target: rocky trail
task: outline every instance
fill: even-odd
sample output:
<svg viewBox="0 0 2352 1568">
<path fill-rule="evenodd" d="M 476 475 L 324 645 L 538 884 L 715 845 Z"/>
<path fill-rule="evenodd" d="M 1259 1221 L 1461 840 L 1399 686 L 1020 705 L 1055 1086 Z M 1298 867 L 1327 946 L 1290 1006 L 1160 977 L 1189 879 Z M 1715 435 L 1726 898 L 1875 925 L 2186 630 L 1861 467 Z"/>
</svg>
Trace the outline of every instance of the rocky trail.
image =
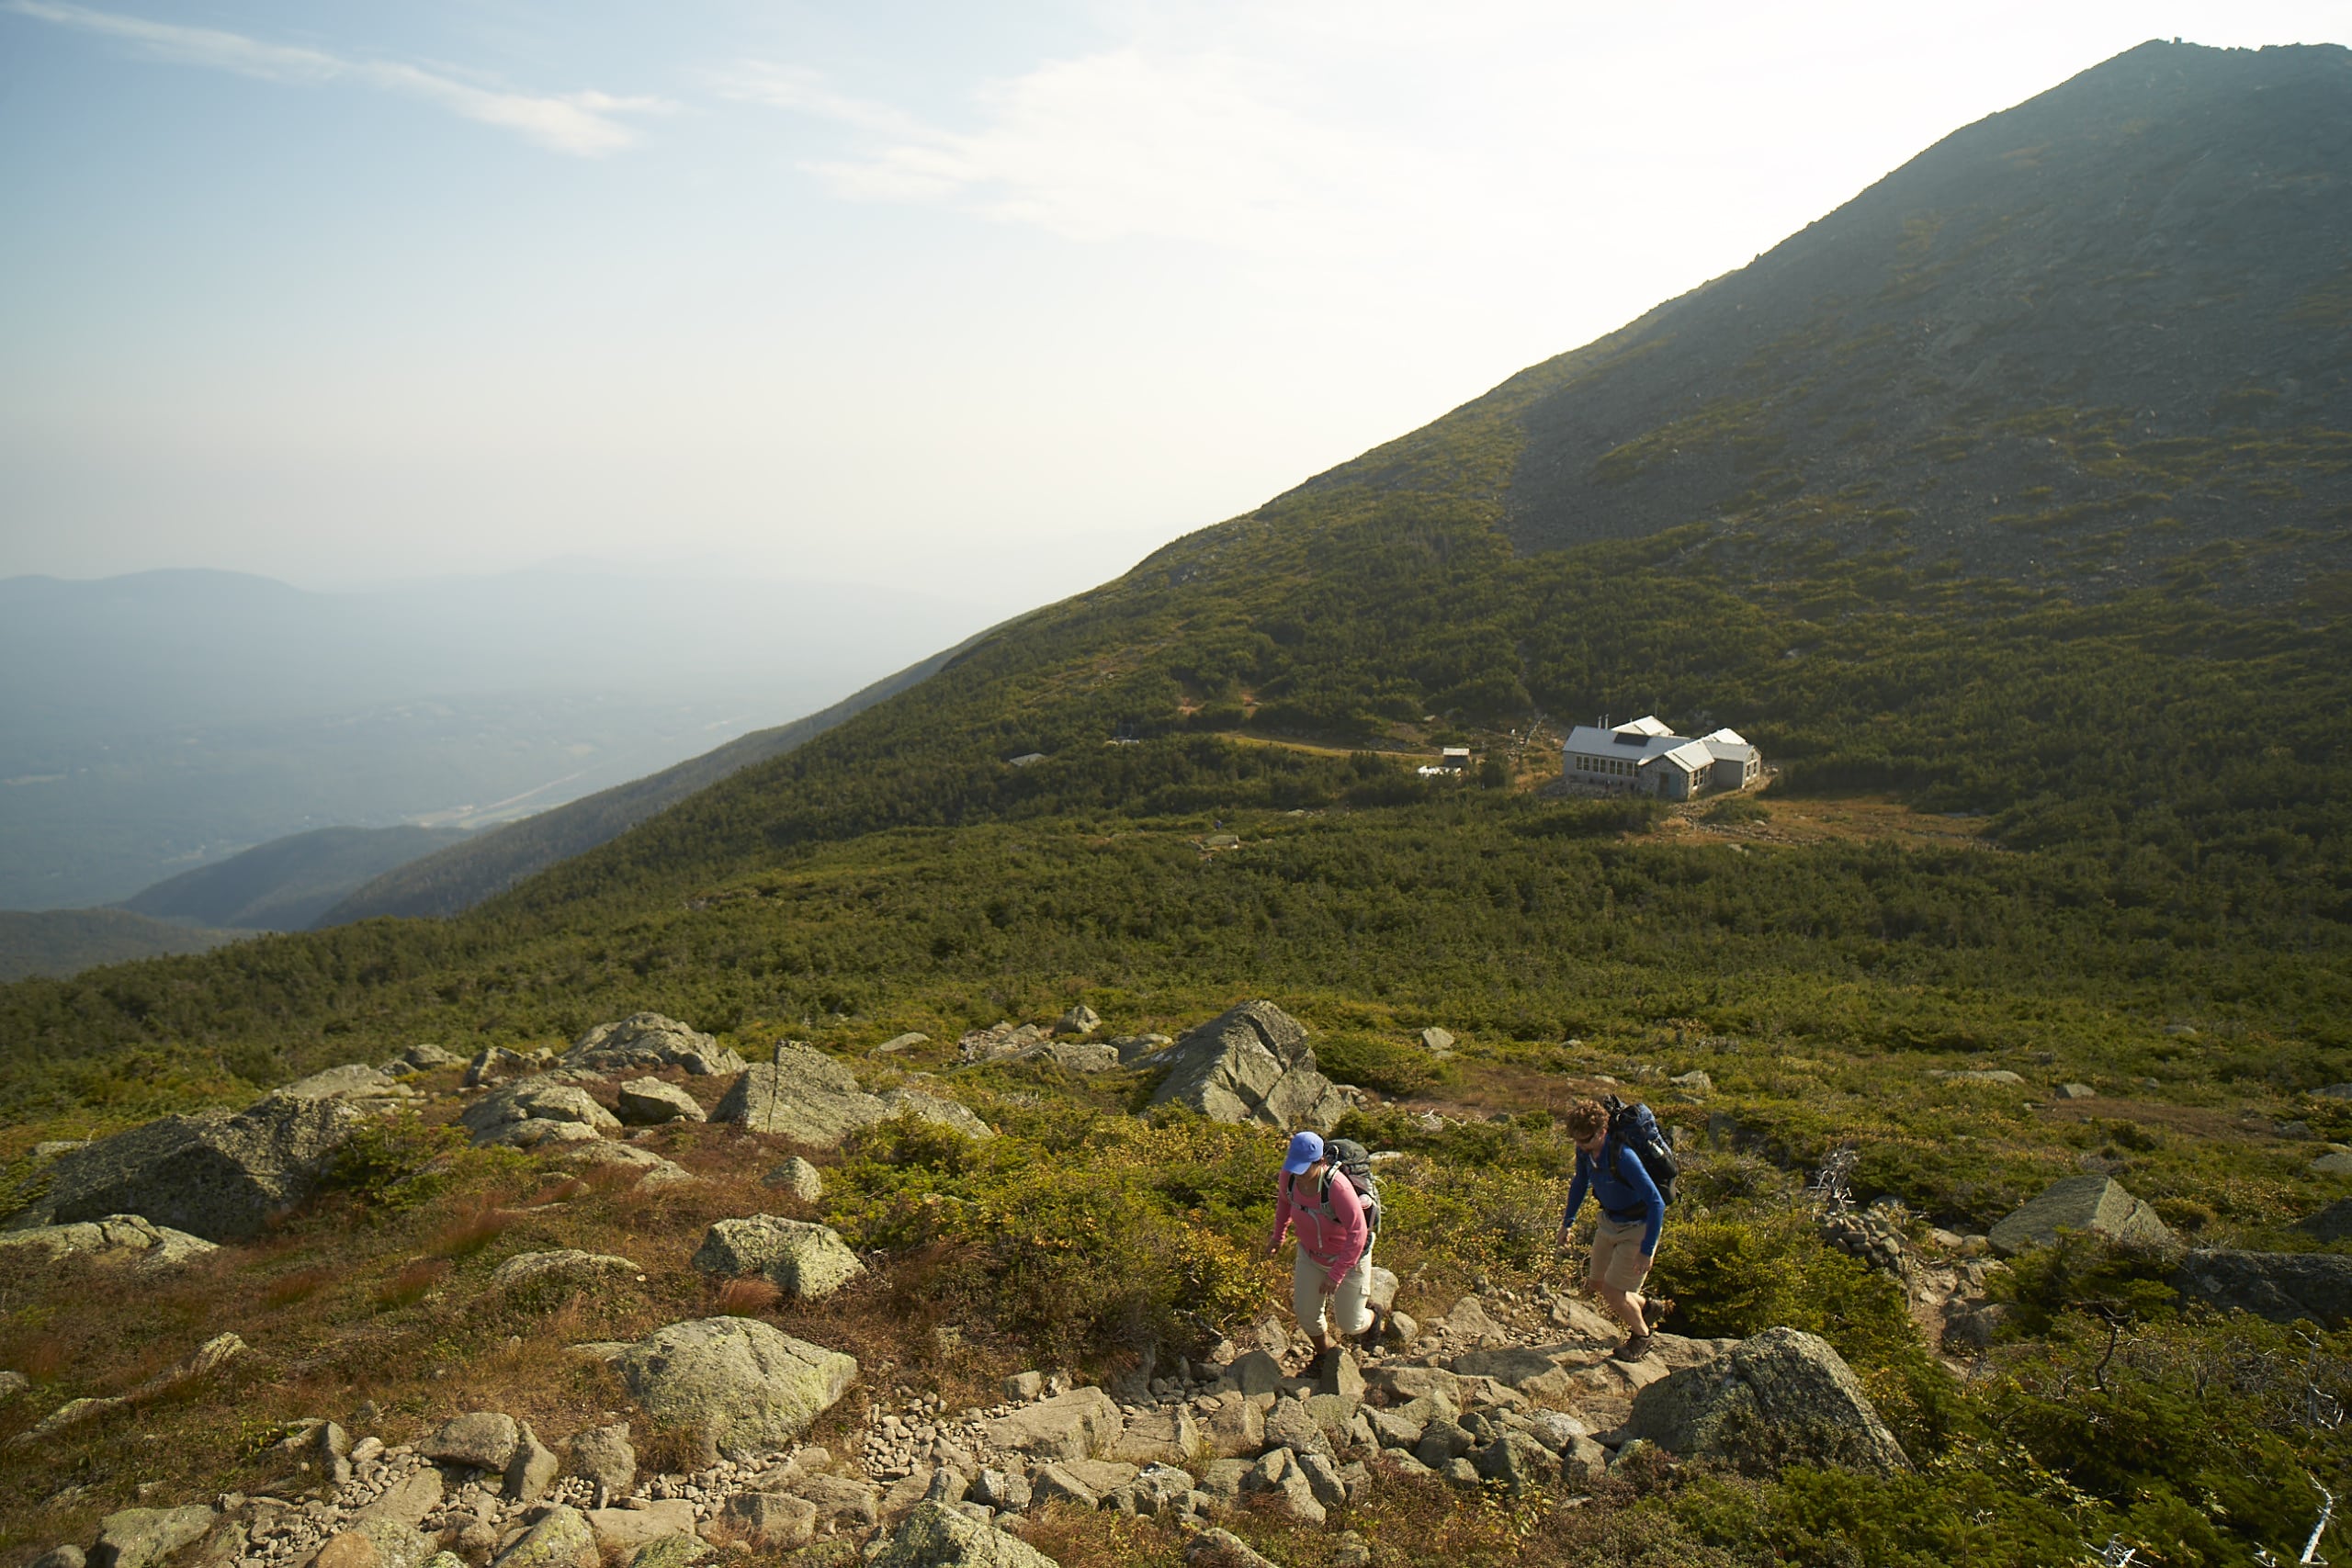
<svg viewBox="0 0 2352 1568">
<path fill-rule="evenodd" d="M 529 1568 L 602 1562 L 652 1568 L 756 1551 L 913 1567 L 1050 1562 L 1022 1539 L 1042 1509 L 1109 1510 L 1177 1529 L 1203 1560 L 1265 1561 L 1218 1521 L 1238 1508 L 1326 1529 L 1337 1562 L 1352 1562 L 1348 1514 L 1377 1483 L 1414 1477 L 1573 1505 L 1625 1464 L 1817 1462 L 1892 1473 L 1910 1461 L 1837 1351 L 1815 1336 L 1779 1327 L 1740 1341 L 1658 1333 L 1638 1359 L 1621 1359 L 1622 1328 L 1577 1291 L 1490 1283 L 1442 1302 L 1375 1267 L 1384 1339 L 1317 1358 L 1272 1316 L 1169 1368 L 1146 1362 L 1114 1390 L 1040 1369 L 1006 1376 L 994 1404 L 953 1406 L 938 1388 L 870 1379 L 854 1356 L 786 1333 L 752 1310 L 672 1321 L 635 1339 L 572 1342 L 562 1354 L 604 1363 L 636 1406 L 548 1437 L 503 1410 L 469 1410 L 420 1429 L 368 1403 L 283 1424 L 255 1456 L 269 1482 L 248 1491 L 119 1510 L 100 1519 L 95 1540 L 58 1544 L 37 1568 Z M 907 1115 L 982 1141 L 995 1134 L 937 1078 L 894 1072 L 876 1094 L 839 1058 L 787 1043 L 756 1065 L 672 1020 L 646 1013 L 592 1030 L 561 1056 L 486 1050 L 466 1064 L 428 1045 L 379 1066 L 342 1066 L 276 1091 L 244 1111 L 170 1117 L 92 1144 L 45 1145 L 47 1191 L 0 1233 L 0 1249 L 87 1258 L 148 1278 L 250 1241 L 310 1196 L 345 1140 L 372 1117 L 445 1102 L 470 1143 L 654 1188 L 702 1179 L 638 1139 L 677 1122 L 728 1121 L 821 1154 L 863 1127 Z M 1364 1097 L 1318 1072 L 1304 1029 L 1271 1003 L 1246 1003 L 1185 1034 L 1092 1041 L 1093 1015 L 974 1032 L 955 1051 L 962 1066 L 1044 1056 L 1072 1073 L 1165 1065 L 1153 1104 L 1174 1100 L 1219 1120 L 1277 1127 L 1333 1119 Z M 2155 1215 L 2108 1177 L 2062 1180 L 1984 1236 L 1929 1230 L 1892 1206 L 1849 1209 L 1832 1180 L 1815 1193 L 1823 1238 L 1901 1281 L 1921 1331 L 1962 1377 L 2007 1310 L 1991 1298 L 2001 1258 L 2076 1229 L 2155 1246 L 2171 1240 Z M 870 1263 L 824 1224 L 762 1212 L 710 1221 L 691 1266 L 723 1290 L 755 1284 L 768 1302 L 820 1303 L 866 1278 Z M 2183 1291 L 2259 1313 L 2345 1312 L 2335 1256 L 2192 1253 L 2181 1262 Z M 33 1451 L 70 1428 L 213 1375 L 247 1348 L 234 1332 L 219 1335 L 125 1396 L 68 1400 L 8 1439 Z M 572 1248 L 514 1253 L 489 1275 L 492 1292 L 570 1291 L 644 1276 L 630 1257 Z M 780 1207 L 813 1205 L 824 1193 L 824 1168 L 796 1154 L 764 1174 Z M 657 1431 L 691 1433 L 695 1469 L 648 1471 L 636 1445 Z M 881 1069 L 922 1040 L 902 1035 L 872 1054 Z M 29 1395 L 25 1376 L 0 1371 L 0 1404 Z"/>
</svg>

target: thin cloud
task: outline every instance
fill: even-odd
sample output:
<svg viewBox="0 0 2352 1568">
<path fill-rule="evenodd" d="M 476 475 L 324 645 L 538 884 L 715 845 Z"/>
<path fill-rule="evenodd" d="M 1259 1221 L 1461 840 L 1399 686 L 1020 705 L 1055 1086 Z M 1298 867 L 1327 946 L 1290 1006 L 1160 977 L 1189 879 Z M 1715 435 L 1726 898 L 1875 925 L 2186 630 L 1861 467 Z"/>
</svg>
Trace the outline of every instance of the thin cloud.
<svg viewBox="0 0 2352 1568">
<path fill-rule="evenodd" d="M 722 93 L 820 118 L 854 133 L 845 152 L 804 164 L 842 195 L 857 199 L 944 204 L 1086 242 L 1143 237 L 1190 241 L 1256 253 L 1329 253 L 1385 243 L 1380 231 L 1396 216 L 1400 191 L 1428 190 L 1436 181 L 1432 160 L 1406 142 L 1302 108 L 1312 96 L 1293 73 L 1276 63 L 1220 51 L 1166 54 L 1131 46 L 1043 65 L 978 93 L 981 125 L 967 131 L 927 123 L 893 107 L 838 93 L 806 69 L 750 62 L 719 79 Z"/>
<path fill-rule="evenodd" d="M 155 58 L 279 83 L 310 84 L 351 81 L 430 103 L 462 118 L 515 131 L 538 145 L 576 156 L 599 156 L 634 145 L 638 134 L 616 117 L 665 110 L 669 106 L 657 98 L 616 96 L 593 91 L 552 96 L 497 91 L 401 62 L 348 59 L 314 49 L 272 43 L 221 29 L 182 26 L 46 0 L 6 0 L 6 9 L 32 18 L 125 41 Z"/>
</svg>

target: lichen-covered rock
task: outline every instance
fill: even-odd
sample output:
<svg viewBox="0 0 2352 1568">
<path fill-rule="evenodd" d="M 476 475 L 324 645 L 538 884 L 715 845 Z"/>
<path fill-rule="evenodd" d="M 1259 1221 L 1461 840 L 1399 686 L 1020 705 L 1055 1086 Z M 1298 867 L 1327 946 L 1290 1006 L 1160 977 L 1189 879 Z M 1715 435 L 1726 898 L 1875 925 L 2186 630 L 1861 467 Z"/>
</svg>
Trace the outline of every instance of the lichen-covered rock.
<svg viewBox="0 0 2352 1568">
<path fill-rule="evenodd" d="M 582 1141 L 564 1145 L 553 1152 L 553 1158 L 562 1164 L 622 1166 L 637 1173 L 640 1186 L 652 1187 L 700 1180 L 682 1167 L 645 1148 L 626 1143 L 602 1140 L 591 1135 Z M 576 1126 L 571 1123 L 530 1123 L 553 1128 Z"/>
<path fill-rule="evenodd" d="M 822 1174 L 816 1166 L 802 1156 L 793 1156 L 767 1173 L 763 1179 L 763 1185 L 782 1190 L 805 1202 L 815 1203 L 823 1194 Z"/>
<path fill-rule="evenodd" d="M 1164 1055 L 1170 1071 L 1153 1096 L 1152 1104 L 1181 1103 L 1213 1120 L 1230 1122 L 1257 1122 L 1282 1128 L 1303 1125 L 1329 1126 L 1346 1111 L 1346 1104 L 1329 1079 L 1318 1072 L 1303 1026 L 1270 1001 L 1243 1002 L 1191 1031 Z"/>
<path fill-rule="evenodd" d="M 146 1568 L 203 1537 L 211 1529 L 216 1514 L 209 1506 L 195 1505 L 172 1508 L 130 1508 L 103 1517 L 96 1544 L 89 1555 L 91 1568 Z"/>
<path fill-rule="evenodd" d="M 500 1046 L 487 1046 L 469 1061 L 462 1081 L 468 1089 L 480 1087 L 529 1073 L 533 1070 L 531 1060 L 515 1052 Z"/>
<path fill-rule="evenodd" d="M 865 1272 L 864 1266 L 835 1230 L 820 1224 L 763 1214 L 714 1222 L 692 1260 L 696 1269 L 723 1278 L 763 1277 L 791 1297 L 807 1300 L 823 1299 Z"/>
<path fill-rule="evenodd" d="M 577 1431 L 569 1440 L 566 1472 L 604 1489 L 608 1495 L 624 1496 L 635 1483 L 637 1461 L 627 1421 Z"/>
<path fill-rule="evenodd" d="M 921 1090 L 901 1088 L 890 1090 L 880 1097 L 886 1114 L 910 1116 L 952 1129 L 976 1140 L 988 1140 L 996 1134 L 976 1113 L 956 1101 Z"/>
<path fill-rule="evenodd" d="M 1278 1399 L 1266 1422 L 1265 1433 L 1267 1443 L 1302 1454 L 1313 1452 L 1329 1456 L 1333 1451 L 1329 1435 L 1304 1400 Z"/>
<path fill-rule="evenodd" d="M 780 1046 L 774 1061 L 753 1064 L 734 1080 L 713 1114 L 713 1119 L 820 1147 L 835 1147 L 851 1133 L 881 1120 L 888 1113 L 877 1097 L 865 1093 L 849 1069 L 832 1058 L 804 1045 Z"/>
<path fill-rule="evenodd" d="M 878 1522 L 884 1487 L 864 1479 L 836 1475 L 821 1471 L 793 1474 L 780 1488 L 816 1505 L 820 1521 L 838 1520 L 856 1527 L 870 1527 Z"/>
<path fill-rule="evenodd" d="M 501 1412 L 476 1411 L 454 1417 L 416 1443 L 417 1450 L 429 1460 L 503 1473 L 514 1457 L 520 1439 L 520 1428 L 513 1417 Z"/>
<path fill-rule="evenodd" d="M 528 1422 L 517 1423 L 518 1434 L 515 1450 L 504 1469 L 503 1495 L 509 1501 L 526 1505 L 537 1501 L 558 1476 L 561 1464 L 557 1455 L 539 1441 Z"/>
<path fill-rule="evenodd" d="M 565 1066 L 607 1073 L 627 1069 L 676 1066 L 697 1077 L 741 1072 L 746 1065 L 741 1055 L 683 1023 L 657 1013 L 646 1012 L 591 1028 L 564 1054 Z"/>
<path fill-rule="evenodd" d="M 1117 1404 L 1099 1387 L 1083 1387 L 989 1421 L 986 1430 L 989 1442 L 998 1450 L 1061 1461 L 1082 1460 L 1113 1448 L 1124 1432 L 1125 1419 Z"/>
<path fill-rule="evenodd" d="M 387 1110 L 417 1100 L 417 1092 L 381 1069 L 361 1064 L 346 1064 L 318 1072 L 282 1087 L 277 1092 L 302 1099 L 334 1099 L 347 1101 L 364 1110 Z"/>
<path fill-rule="evenodd" d="M 686 1498 L 650 1500 L 641 1507 L 589 1509 L 583 1515 L 601 1551 L 633 1551 L 667 1537 L 695 1534 L 697 1519 L 694 1504 Z"/>
<path fill-rule="evenodd" d="M 1909 1469 L 1909 1461 L 1843 1359 L 1823 1338 L 1792 1328 L 1777 1326 L 1741 1343 L 1726 1357 L 1679 1370 L 1636 1393 L 1623 1431 L 1683 1457 L 1713 1456 L 1762 1473 L 1794 1464 L 1839 1467 L 1884 1475 Z"/>
<path fill-rule="evenodd" d="M 437 1467 L 426 1466 L 413 1472 L 356 1511 L 353 1517 L 355 1522 L 374 1518 L 387 1519 L 415 1528 L 440 1505 L 445 1492 L 442 1475 Z"/>
<path fill-rule="evenodd" d="M 1209 1450 L 1218 1455 L 1256 1455 L 1264 1446 L 1264 1414 L 1256 1402 L 1243 1395 L 1227 1394 L 1209 1412 L 1200 1429 Z"/>
<path fill-rule="evenodd" d="M 2114 1242 L 2159 1248 L 2176 1244 L 2174 1235 L 2149 1206 L 2108 1176 L 2086 1175 L 2061 1179 L 1995 1225 L 1989 1234 L 1992 1247 L 2002 1257 L 2011 1257 L 2030 1247 L 2052 1244 L 2062 1230 L 2086 1232 Z"/>
<path fill-rule="evenodd" d="M 663 1327 L 614 1358 L 613 1363 L 640 1404 L 655 1418 L 698 1431 L 707 1454 L 743 1455 L 780 1449 L 805 1431 L 817 1416 L 835 1404 L 858 1371 L 854 1359 L 791 1337 L 763 1323 L 736 1316 L 682 1321 Z"/>
<path fill-rule="evenodd" d="M 503 1143 L 530 1147 L 554 1131 L 550 1124 L 567 1124 L 597 1137 L 620 1131 L 621 1122 L 581 1088 L 541 1075 L 520 1080 L 485 1095 L 460 1112 L 460 1120 L 479 1146 Z M 568 1132 L 554 1136 L 578 1135 Z"/>
<path fill-rule="evenodd" d="M 2306 1319 L 2330 1330 L 2352 1324 L 2352 1256 L 2322 1252 L 2272 1253 L 2201 1249 L 2190 1251 L 2170 1281 L 2182 1296 L 2225 1310 L 2242 1310 L 2277 1324 Z"/>
<path fill-rule="evenodd" d="M 381 1516 L 355 1521 L 330 1538 L 321 1548 L 312 1561 L 312 1568 L 419 1568 L 435 1554 L 433 1542 L 412 1525 Z"/>
<path fill-rule="evenodd" d="M 599 1558 L 593 1530 L 579 1510 L 560 1505 L 548 1510 L 518 1540 L 495 1559 L 495 1568 L 593 1568 Z"/>
<path fill-rule="evenodd" d="M 948 1506 L 925 1500 L 911 1510 L 888 1543 L 876 1554 L 867 1559 L 865 1568 L 1057 1568 L 1053 1560 L 1015 1536 L 968 1517 Z"/>
<path fill-rule="evenodd" d="M 519 1254 L 502 1262 L 491 1276 L 493 1288 L 514 1291 L 548 1286 L 586 1287 L 614 1276 L 633 1278 L 642 1270 L 633 1260 L 614 1255 L 598 1255 L 577 1249 Z"/>
<path fill-rule="evenodd" d="M 1191 1411 L 1181 1404 L 1163 1408 L 1148 1408 L 1124 1419 L 1123 1430 L 1108 1449 L 1110 1458 L 1148 1467 L 1155 1462 L 1180 1466 L 1189 1462 L 1204 1445 L 1204 1436 Z"/>
<path fill-rule="evenodd" d="M 813 1536 L 819 1515 L 814 1504 L 791 1494 L 750 1492 L 729 1496 L 722 1508 L 722 1517 L 732 1529 L 754 1547 L 788 1551 L 808 1544 Z"/>
<path fill-rule="evenodd" d="M 1220 1527 L 1204 1530 L 1193 1536 L 1184 1549 L 1187 1568 L 1274 1568 L 1278 1566 L 1228 1529 Z"/>
<path fill-rule="evenodd" d="M 1001 1021 L 993 1026 L 967 1032 L 958 1039 L 957 1057 L 964 1064 L 977 1064 L 1011 1057 L 1028 1052 L 1048 1039 L 1048 1032 L 1035 1025 Z"/>
<path fill-rule="evenodd" d="M 708 1556 L 713 1549 L 697 1536 L 687 1533 L 673 1533 L 659 1538 L 639 1548 L 629 1559 L 627 1568 L 684 1568 Z"/>
<path fill-rule="evenodd" d="M 65 1224 L 130 1214 L 214 1242 L 250 1239 L 311 1195 L 367 1114 L 345 1102 L 273 1094 L 234 1114 L 215 1110 L 168 1117 L 68 1152 L 52 1163 L 49 1193 L 40 1206 L 50 1223 Z"/>
<path fill-rule="evenodd" d="M 215 1244 L 191 1234 L 155 1224 L 138 1214 L 112 1214 L 95 1220 L 0 1233 L 0 1248 L 37 1249 L 51 1259 L 82 1254 L 102 1263 L 128 1263 L 142 1273 L 163 1271 L 217 1250 Z"/>
<path fill-rule="evenodd" d="M 679 1121 L 707 1121 L 707 1113 L 692 1095 L 680 1087 L 660 1079 L 644 1077 L 623 1082 L 616 1090 L 616 1109 L 620 1120 L 626 1124 L 646 1126 Z"/>
</svg>

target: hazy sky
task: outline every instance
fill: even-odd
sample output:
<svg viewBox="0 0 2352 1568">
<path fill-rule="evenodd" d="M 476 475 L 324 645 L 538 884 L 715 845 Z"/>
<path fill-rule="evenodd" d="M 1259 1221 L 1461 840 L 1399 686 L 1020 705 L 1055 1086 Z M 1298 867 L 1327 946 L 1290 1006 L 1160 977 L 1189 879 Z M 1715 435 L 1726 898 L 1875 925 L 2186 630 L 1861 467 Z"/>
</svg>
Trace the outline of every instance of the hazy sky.
<svg viewBox="0 0 2352 1568">
<path fill-rule="evenodd" d="M 1246 4 L 956 4 L 548 0 L 0 0 L 0 571 L 91 576 L 160 566 L 234 567 L 321 586 L 568 557 L 890 581 L 1011 610 L 1101 581 L 1172 536 L 1230 515 L 1754 255 L 1942 136 L 2154 35 L 2226 45 L 2346 40 L 2347 7 L 2331 4 L 1620 5 L 1250 1 Z"/>
</svg>

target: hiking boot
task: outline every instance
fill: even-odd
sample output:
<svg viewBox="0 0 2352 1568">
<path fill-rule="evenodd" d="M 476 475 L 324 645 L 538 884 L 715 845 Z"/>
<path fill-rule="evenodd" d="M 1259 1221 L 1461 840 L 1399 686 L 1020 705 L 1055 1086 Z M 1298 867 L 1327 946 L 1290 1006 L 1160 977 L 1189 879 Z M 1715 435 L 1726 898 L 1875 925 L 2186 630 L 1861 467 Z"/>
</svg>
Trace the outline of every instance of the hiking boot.
<svg viewBox="0 0 2352 1568">
<path fill-rule="evenodd" d="M 1368 1349 L 1377 1348 L 1384 1343 L 1392 1314 L 1390 1310 L 1374 1306 L 1371 1308 L 1373 1321 L 1358 1337 L 1359 1343 Z"/>
<path fill-rule="evenodd" d="M 1654 1332 L 1676 1311 L 1678 1303 L 1674 1298 L 1668 1297 L 1651 1298 L 1646 1302 L 1644 1315 L 1650 1330 Z"/>
<path fill-rule="evenodd" d="M 1652 1346 L 1652 1336 L 1646 1332 L 1631 1335 L 1612 1354 L 1613 1359 L 1622 1361 L 1630 1362 L 1638 1360 L 1650 1352 Z"/>
</svg>

